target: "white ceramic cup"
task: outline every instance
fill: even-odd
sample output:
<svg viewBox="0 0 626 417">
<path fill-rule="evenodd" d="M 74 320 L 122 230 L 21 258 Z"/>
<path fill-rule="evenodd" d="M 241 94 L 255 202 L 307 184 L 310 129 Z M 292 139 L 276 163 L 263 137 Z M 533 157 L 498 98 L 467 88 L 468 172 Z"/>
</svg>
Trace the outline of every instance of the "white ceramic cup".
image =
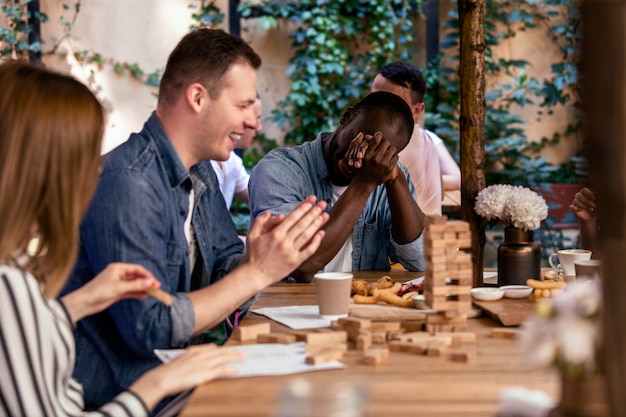
<svg viewBox="0 0 626 417">
<path fill-rule="evenodd" d="M 313 282 L 316 289 L 316 293 L 320 316 L 325 319 L 334 320 L 348 316 L 351 289 L 353 273 L 335 272 L 323 272 L 315 274 Z"/>
<path fill-rule="evenodd" d="M 564 249 L 552 254 L 548 257 L 548 262 L 551 267 L 555 269 L 562 269 L 565 276 L 576 276 L 575 261 L 588 260 L 591 258 L 592 253 L 590 250 L 578 249 Z M 558 258 L 558 263 L 555 264 L 554 258 Z"/>
</svg>

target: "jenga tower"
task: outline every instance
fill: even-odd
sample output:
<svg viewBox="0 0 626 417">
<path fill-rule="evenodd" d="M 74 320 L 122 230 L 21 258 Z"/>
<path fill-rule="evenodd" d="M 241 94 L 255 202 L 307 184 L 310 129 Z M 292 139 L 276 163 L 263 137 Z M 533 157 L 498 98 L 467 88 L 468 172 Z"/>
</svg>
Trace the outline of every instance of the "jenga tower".
<svg viewBox="0 0 626 417">
<path fill-rule="evenodd" d="M 434 310 L 445 313 L 446 318 L 460 315 L 459 311 L 471 309 L 471 301 L 470 292 L 472 284 L 472 273 L 471 254 L 460 250 L 471 247 L 471 237 L 469 223 L 458 220 L 448 221 L 446 216 L 427 216 L 427 222 L 424 234 L 424 246 L 426 265 L 424 292 L 427 305 Z"/>
</svg>

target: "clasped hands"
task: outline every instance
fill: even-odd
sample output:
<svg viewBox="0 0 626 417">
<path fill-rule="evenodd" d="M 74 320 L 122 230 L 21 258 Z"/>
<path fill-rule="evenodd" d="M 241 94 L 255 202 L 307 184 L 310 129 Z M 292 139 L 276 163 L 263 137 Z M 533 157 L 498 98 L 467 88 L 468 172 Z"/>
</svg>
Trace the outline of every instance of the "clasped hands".
<svg viewBox="0 0 626 417">
<path fill-rule="evenodd" d="M 398 166 L 397 168 L 398 157 L 397 148 L 391 144 L 388 140 L 383 139 L 381 132 L 377 132 L 373 135 L 366 134 L 360 132 L 351 142 L 343 160 L 340 163 L 347 165 L 347 171 L 352 172 L 355 179 L 360 179 L 378 184 L 394 181 L 398 174 Z"/>
</svg>

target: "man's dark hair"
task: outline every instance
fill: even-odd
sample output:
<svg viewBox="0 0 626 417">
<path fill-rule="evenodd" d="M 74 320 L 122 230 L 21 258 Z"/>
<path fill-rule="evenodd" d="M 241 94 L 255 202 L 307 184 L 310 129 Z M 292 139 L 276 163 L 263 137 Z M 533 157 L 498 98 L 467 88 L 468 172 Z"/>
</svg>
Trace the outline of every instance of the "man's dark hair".
<svg viewBox="0 0 626 417">
<path fill-rule="evenodd" d="M 426 83 L 423 75 L 419 68 L 411 63 L 401 62 L 394 62 L 384 66 L 379 72 L 382 76 L 396 84 L 410 89 L 412 104 L 415 104 L 423 102 L 426 91 Z"/>
<path fill-rule="evenodd" d="M 373 109 L 381 109 L 385 112 L 386 120 L 396 131 L 398 135 L 405 136 L 408 143 L 413 132 L 414 126 L 414 119 L 410 108 L 406 102 L 400 96 L 388 92 L 380 91 L 369 94 L 354 106 L 352 112 L 352 118 L 356 117 L 363 112 Z"/>
<path fill-rule="evenodd" d="M 187 86 L 195 82 L 201 83 L 208 91 L 212 98 L 218 97 L 224 87 L 224 75 L 234 63 L 248 63 L 253 69 L 258 69 L 261 64 L 261 58 L 244 40 L 217 29 L 202 28 L 190 32 L 181 39 L 169 56 L 165 70 L 160 84 L 159 101 L 168 104 L 173 104 Z"/>
</svg>

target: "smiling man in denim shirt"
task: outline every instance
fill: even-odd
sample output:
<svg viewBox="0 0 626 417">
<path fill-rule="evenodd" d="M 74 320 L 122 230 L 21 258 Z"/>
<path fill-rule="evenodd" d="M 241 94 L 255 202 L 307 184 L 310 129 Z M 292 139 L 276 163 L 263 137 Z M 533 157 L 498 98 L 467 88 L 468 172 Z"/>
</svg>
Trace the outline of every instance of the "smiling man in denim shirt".
<svg viewBox="0 0 626 417">
<path fill-rule="evenodd" d="M 415 191 L 407 170 L 398 162 L 398 154 L 407 144 L 411 136 L 414 124 L 410 108 L 402 99 L 392 93 L 378 92 L 369 95 L 344 113 L 336 131 L 320 133 L 315 140 L 296 147 L 275 149 L 260 161 L 253 171 L 249 184 L 251 215 L 255 217 L 266 210 L 285 214 L 294 208 L 303 196 L 313 194 L 329 204 L 330 221 L 322 228 L 327 232 L 324 243 L 316 253 L 290 275 L 298 281 L 309 282 L 317 271 L 388 270 L 390 266 L 389 260 L 399 261 L 406 269 L 420 271 L 425 268 L 421 235 L 426 218 L 415 201 Z"/>
<path fill-rule="evenodd" d="M 267 211 L 250 230 L 246 255 L 231 219 L 209 159 L 226 160 L 245 130 L 257 128 L 257 118 L 253 108 L 256 97 L 256 70 L 261 64 L 259 57 L 244 41 L 219 30 L 199 29 L 186 35 L 171 53 L 162 79 L 157 107 L 140 132 L 105 156 L 98 187 L 82 225 L 80 253 L 66 292 L 85 284 L 112 262 L 140 263 L 162 282 L 161 289 L 173 295 L 174 303 L 169 307 L 150 297 L 143 300 L 122 300 L 103 312 L 78 322 L 75 376 L 84 387 L 86 401 L 96 406 L 104 403 L 129 386 L 142 374 L 161 363 L 153 353 L 154 349 L 182 348 L 200 341 L 207 331 L 217 326 L 231 330 L 259 291 L 288 274 L 317 249 L 324 233 L 319 229 L 327 219 L 324 202 L 317 204 L 314 197 L 305 198 L 289 215 L 273 217 Z"/>
</svg>

